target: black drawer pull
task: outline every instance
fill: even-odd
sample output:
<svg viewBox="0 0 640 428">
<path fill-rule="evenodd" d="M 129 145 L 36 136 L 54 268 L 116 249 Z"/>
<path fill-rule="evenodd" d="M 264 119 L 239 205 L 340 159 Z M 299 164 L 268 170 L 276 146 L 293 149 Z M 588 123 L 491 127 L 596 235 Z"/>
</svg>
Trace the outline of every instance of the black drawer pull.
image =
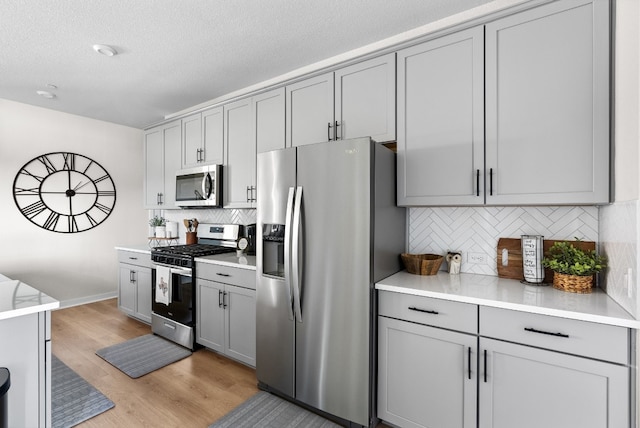
<svg viewBox="0 0 640 428">
<path fill-rule="evenodd" d="M 409 310 L 416 311 L 424 313 L 433 314 L 437 315 L 439 312 L 431 310 L 422 309 L 414 307 L 408 307 Z"/>
<path fill-rule="evenodd" d="M 231 275 L 224 273 L 216 273 L 216 275 L 226 277 L 230 277 Z"/>
<path fill-rule="evenodd" d="M 543 331 L 532 328 L 525 327 L 524 330 L 530 332 L 542 334 L 559 337 L 565 338 L 569 338 L 569 335 L 567 334 L 562 333 L 558 333 Z"/>
</svg>

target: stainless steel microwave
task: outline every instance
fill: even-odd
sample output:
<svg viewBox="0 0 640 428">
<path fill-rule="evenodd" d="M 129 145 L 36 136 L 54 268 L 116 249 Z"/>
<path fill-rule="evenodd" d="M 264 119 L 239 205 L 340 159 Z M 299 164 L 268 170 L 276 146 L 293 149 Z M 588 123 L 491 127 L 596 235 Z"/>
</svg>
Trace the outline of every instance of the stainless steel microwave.
<svg viewBox="0 0 640 428">
<path fill-rule="evenodd" d="M 179 170 L 176 174 L 176 205 L 182 207 L 222 207 L 222 165 L 209 165 L 192 168 Z"/>
</svg>

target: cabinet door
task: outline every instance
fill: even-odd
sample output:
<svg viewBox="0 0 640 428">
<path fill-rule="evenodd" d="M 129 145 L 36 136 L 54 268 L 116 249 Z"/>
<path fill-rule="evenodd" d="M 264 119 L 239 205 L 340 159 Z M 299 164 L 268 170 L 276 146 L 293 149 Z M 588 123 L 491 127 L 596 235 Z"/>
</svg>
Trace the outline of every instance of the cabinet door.
<svg viewBox="0 0 640 428">
<path fill-rule="evenodd" d="M 201 162 L 202 154 L 202 113 L 197 113 L 197 114 L 186 117 L 182 119 L 182 167 L 185 168 L 196 166 Z"/>
<path fill-rule="evenodd" d="M 151 269 L 142 267 L 136 267 L 135 272 L 136 298 L 136 308 L 134 316 L 141 320 L 150 324 L 151 322 L 152 300 L 152 280 Z"/>
<path fill-rule="evenodd" d="M 267 152 L 273 150 L 285 148 L 285 88 L 280 88 L 252 97 L 252 114 L 257 153 Z"/>
<path fill-rule="evenodd" d="M 43 332 L 39 328 L 39 313 L 34 313 L 7 319 L 0 320 L 0 366 L 10 369 L 10 388 L 6 396 L 7 400 L 7 413 L 2 413 L 8 417 L 8 427 L 42 427 L 49 426 L 41 422 L 46 419 L 45 412 L 51 412 L 39 398 L 43 396 L 43 391 L 50 396 L 51 386 L 45 383 L 46 369 L 50 370 L 50 360 L 44 368 L 45 361 L 41 353 L 46 347 Z"/>
<path fill-rule="evenodd" d="M 255 141 L 252 137 L 251 116 L 251 99 L 243 99 L 224 106 L 225 121 L 224 125 L 226 156 L 226 161 L 224 169 L 224 184 L 225 189 L 224 196 L 225 201 L 224 208 L 252 208 L 256 169 L 256 150 Z"/>
<path fill-rule="evenodd" d="M 226 308 L 226 319 L 227 335 L 225 341 L 226 354 L 233 358 L 255 367 L 256 349 L 256 294 L 255 290 L 247 289 L 230 285 L 225 285 L 226 293 L 225 300 Z"/>
<path fill-rule="evenodd" d="M 225 285 L 207 280 L 197 279 L 196 297 L 198 306 L 196 312 L 196 342 L 218 352 L 223 353 L 225 348 L 225 315 L 222 300 Z"/>
<path fill-rule="evenodd" d="M 286 135 L 287 147 L 291 147 L 323 142 L 334 139 L 334 73 L 327 73 L 290 85 L 286 87 Z"/>
<path fill-rule="evenodd" d="M 481 352 L 479 382 L 479 428 L 503 428 L 578 427 L 582 428 L 629 427 L 629 386 L 630 372 L 628 367 L 490 339 L 480 338 Z"/>
<path fill-rule="evenodd" d="M 384 317 L 378 317 L 378 371 L 378 417 L 397 426 L 408 427 L 450 428 L 461 427 L 470 428 L 476 426 L 477 350 L 477 337 L 448 330 L 430 327 Z"/>
<path fill-rule="evenodd" d="M 487 203 L 496 204 L 578 204 L 609 203 L 609 1 L 570 0 L 554 3 L 492 22 L 486 26 L 486 137 Z"/>
<path fill-rule="evenodd" d="M 350 66 L 339 70 L 335 72 L 335 119 L 338 125 L 335 131 L 336 139 L 344 139 L 370 136 L 376 142 L 395 141 L 396 104 L 395 52 L 387 55 Z"/>
<path fill-rule="evenodd" d="M 479 27 L 460 32 L 424 43 L 398 52 L 398 139 L 397 143 L 398 181 L 398 205 L 471 205 L 484 203 L 483 185 L 484 181 L 483 29 Z"/>
<path fill-rule="evenodd" d="M 137 287 L 134 278 L 135 272 L 133 266 L 124 264 L 120 264 L 119 269 L 119 279 L 118 302 L 119 309 L 128 315 L 133 316 L 136 311 L 136 301 Z"/>
<path fill-rule="evenodd" d="M 203 163 L 210 164 L 218 164 L 222 165 L 224 162 L 224 118 L 223 107 L 222 106 L 207 110 L 202 113 L 202 127 L 203 143 L 201 157 Z"/>
<path fill-rule="evenodd" d="M 145 161 L 144 192 L 144 207 L 151 209 L 159 207 L 161 195 L 164 191 L 164 158 L 163 135 L 162 129 L 155 129 L 145 133 L 144 138 L 144 157 Z"/>
<path fill-rule="evenodd" d="M 181 120 L 163 127 L 164 166 L 164 191 L 161 203 L 161 208 L 166 209 L 176 209 L 175 200 L 176 172 L 181 169 L 181 150 L 182 146 L 181 136 L 182 132 L 181 125 Z"/>
</svg>

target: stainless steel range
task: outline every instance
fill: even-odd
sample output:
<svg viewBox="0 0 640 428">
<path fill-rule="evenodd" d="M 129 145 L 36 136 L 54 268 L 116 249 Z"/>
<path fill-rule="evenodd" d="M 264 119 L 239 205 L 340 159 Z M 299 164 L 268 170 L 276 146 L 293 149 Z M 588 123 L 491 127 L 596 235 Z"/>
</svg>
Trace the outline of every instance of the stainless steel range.
<svg viewBox="0 0 640 428">
<path fill-rule="evenodd" d="M 153 265 L 152 276 L 153 283 L 152 292 L 152 332 L 190 349 L 195 349 L 195 336 L 196 310 L 197 306 L 195 289 L 196 267 L 195 258 L 235 251 L 237 246 L 237 241 L 241 233 L 242 226 L 238 225 L 210 224 L 199 224 L 197 231 L 199 237 L 198 244 L 157 247 L 151 250 L 151 257 Z"/>
</svg>

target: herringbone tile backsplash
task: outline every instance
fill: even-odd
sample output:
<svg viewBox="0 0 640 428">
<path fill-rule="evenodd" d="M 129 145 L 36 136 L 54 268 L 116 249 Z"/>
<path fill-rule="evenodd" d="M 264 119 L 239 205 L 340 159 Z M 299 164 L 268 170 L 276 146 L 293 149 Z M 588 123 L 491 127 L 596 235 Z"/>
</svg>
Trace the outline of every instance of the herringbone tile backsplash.
<svg viewBox="0 0 640 428">
<path fill-rule="evenodd" d="M 499 238 L 519 238 L 524 234 L 542 235 L 547 239 L 572 239 L 576 237 L 588 241 L 598 241 L 598 207 L 565 207 L 461 207 L 439 208 L 410 208 L 408 216 L 408 252 L 413 253 L 427 253 L 446 254 L 447 250 L 463 252 L 462 272 L 490 275 L 497 275 L 497 243 Z M 485 263 L 471 264 L 469 254 L 484 255 Z M 444 263 L 442 269 L 446 268 Z"/>
</svg>

